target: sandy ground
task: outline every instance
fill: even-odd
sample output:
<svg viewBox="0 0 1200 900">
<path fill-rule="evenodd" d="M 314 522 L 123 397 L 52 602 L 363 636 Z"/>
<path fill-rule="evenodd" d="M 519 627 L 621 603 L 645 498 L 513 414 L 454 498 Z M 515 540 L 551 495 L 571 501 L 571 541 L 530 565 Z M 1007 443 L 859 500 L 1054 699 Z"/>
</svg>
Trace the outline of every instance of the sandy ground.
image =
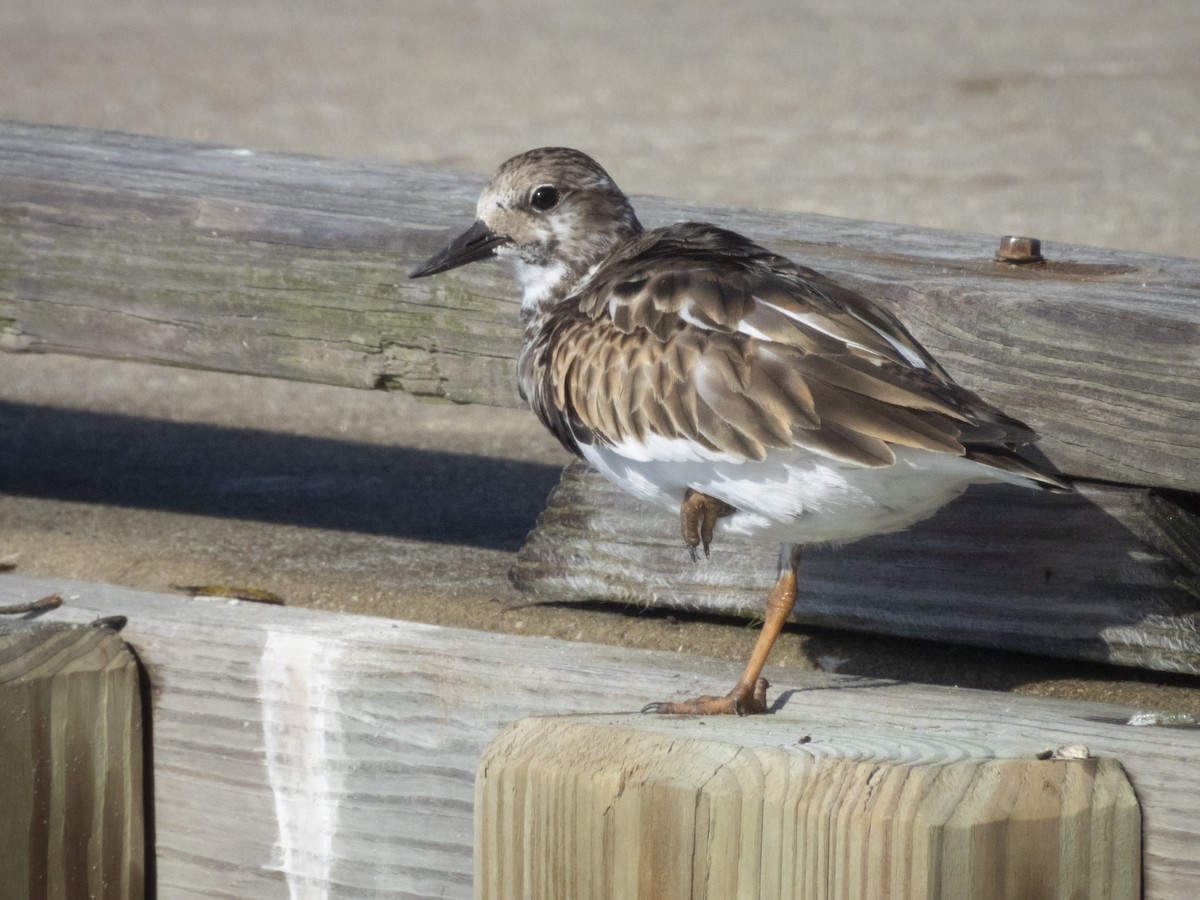
<svg viewBox="0 0 1200 900">
<path fill-rule="evenodd" d="M 10 0 L 0 14 L 0 117 L 357 158 L 442 165 L 486 173 L 511 153 L 548 142 L 578 146 L 598 157 L 628 191 L 747 206 L 761 206 L 1200 256 L 1195 210 L 1200 207 L 1200 6 L 1192 0 L 1137 6 L 1115 2 L 791 2 L 674 4 L 517 2 L 213 2 Z M 504 575 L 565 457 L 527 413 L 421 405 L 404 397 L 92 360 L 0 356 L 0 557 L 24 574 L 89 579 L 163 591 L 177 584 L 228 584 L 273 590 L 295 604 L 741 660 L 754 637 L 743 623 L 595 607 L 529 606 Z M 1200 681 L 968 649 L 795 628 L 784 637 L 772 661 L 784 665 L 1200 712 Z"/>
</svg>

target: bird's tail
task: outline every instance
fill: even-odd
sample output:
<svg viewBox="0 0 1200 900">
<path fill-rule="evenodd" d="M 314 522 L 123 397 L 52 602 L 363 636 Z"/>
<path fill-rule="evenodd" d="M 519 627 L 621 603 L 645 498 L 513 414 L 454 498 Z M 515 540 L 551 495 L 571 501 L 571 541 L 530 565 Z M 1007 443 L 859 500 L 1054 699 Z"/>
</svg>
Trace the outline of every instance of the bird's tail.
<svg viewBox="0 0 1200 900">
<path fill-rule="evenodd" d="M 1056 493 L 1067 493 L 1075 491 L 1067 477 L 1047 466 L 1036 463 L 1019 455 L 1013 450 L 1003 447 L 972 448 L 968 446 L 966 456 L 971 459 L 1030 482 L 1034 486 Z"/>
</svg>

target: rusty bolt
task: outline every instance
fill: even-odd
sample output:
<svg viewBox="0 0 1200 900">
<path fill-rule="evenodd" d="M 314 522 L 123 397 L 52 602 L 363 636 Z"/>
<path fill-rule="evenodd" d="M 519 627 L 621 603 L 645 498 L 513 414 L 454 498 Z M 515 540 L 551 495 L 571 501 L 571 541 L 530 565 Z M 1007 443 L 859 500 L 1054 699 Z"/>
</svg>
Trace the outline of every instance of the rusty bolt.
<svg viewBox="0 0 1200 900">
<path fill-rule="evenodd" d="M 1010 235 L 1002 237 L 996 257 L 998 261 L 1016 264 L 1026 264 L 1040 262 L 1044 259 L 1041 253 L 1040 239 Z"/>
</svg>

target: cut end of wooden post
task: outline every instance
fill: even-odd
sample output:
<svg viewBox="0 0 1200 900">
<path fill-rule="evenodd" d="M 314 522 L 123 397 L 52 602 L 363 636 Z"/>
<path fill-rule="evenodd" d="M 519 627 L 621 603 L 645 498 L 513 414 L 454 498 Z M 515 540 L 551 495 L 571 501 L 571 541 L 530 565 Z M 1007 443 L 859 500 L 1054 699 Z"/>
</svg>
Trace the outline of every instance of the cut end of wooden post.
<svg viewBox="0 0 1200 900">
<path fill-rule="evenodd" d="M 485 900 L 600 898 L 706 900 L 733 897 L 791 898 L 833 896 L 908 898 L 1018 898 L 1044 897 L 1139 898 L 1141 813 L 1121 765 L 1112 759 L 1037 760 L 1034 755 L 1005 758 L 985 747 L 936 735 L 845 730 L 804 741 L 766 719 L 733 721 L 591 718 L 527 719 L 510 726 L 485 751 L 476 782 L 476 897 Z"/>
<path fill-rule="evenodd" d="M 6 897 L 87 897 L 99 900 L 133 900 L 145 894 L 142 713 L 137 661 L 112 629 L 55 625 L 17 626 L 0 629 L 0 771 L 0 815 L 17 824 L 0 843 L 0 894 Z"/>
</svg>

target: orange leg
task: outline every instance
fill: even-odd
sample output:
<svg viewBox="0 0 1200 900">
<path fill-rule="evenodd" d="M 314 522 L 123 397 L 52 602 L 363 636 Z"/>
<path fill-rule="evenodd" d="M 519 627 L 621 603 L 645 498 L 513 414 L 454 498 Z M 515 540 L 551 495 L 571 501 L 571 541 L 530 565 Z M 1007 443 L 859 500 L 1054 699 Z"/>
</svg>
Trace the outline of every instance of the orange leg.
<svg viewBox="0 0 1200 900">
<path fill-rule="evenodd" d="M 767 681 L 760 677 L 771 649 L 796 603 L 797 574 L 801 556 L 799 544 L 785 549 L 786 557 L 785 567 L 769 594 L 766 602 L 764 623 L 750 658 L 734 688 L 723 697 L 705 696 L 686 701 L 653 703 L 644 708 L 643 712 L 682 715 L 709 715 L 728 714 L 745 715 L 766 713 L 767 709 L 766 699 Z"/>
</svg>

